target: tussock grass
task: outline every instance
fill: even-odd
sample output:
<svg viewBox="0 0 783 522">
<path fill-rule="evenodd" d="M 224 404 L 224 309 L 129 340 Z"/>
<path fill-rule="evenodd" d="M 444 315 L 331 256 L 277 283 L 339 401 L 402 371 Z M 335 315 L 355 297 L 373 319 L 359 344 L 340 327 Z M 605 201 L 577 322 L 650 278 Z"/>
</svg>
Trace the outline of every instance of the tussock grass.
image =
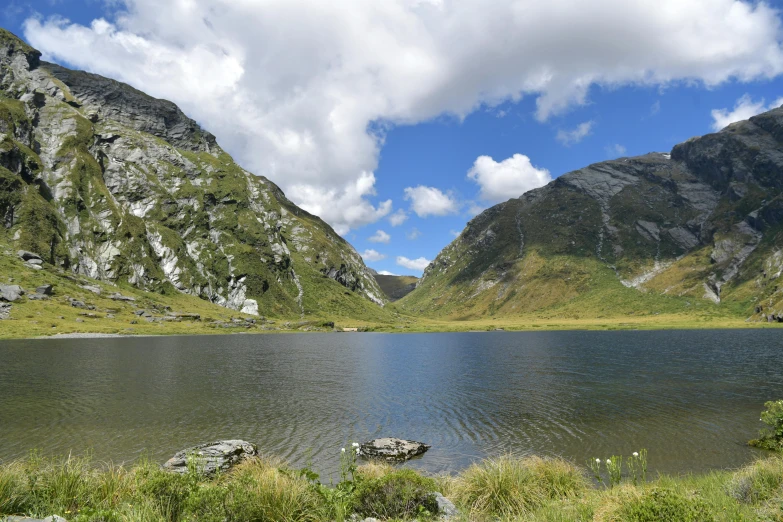
<svg viewBox="0 0 783 522">
<path fill-rule="evenodd" d="M 635 487 L 630 481 L 610 489 L 594 486 L 586 477 L 586 470 L 560 459 L 504 456 L 476 463 L 455 476 L 425 477 L 410 469 L 372 462 L 358 468 L 352 483 L 334 487 L 319 485 L 277 459 L 267 458 L 250 460 L 219 476 L 208 478 L 192 473 L 182 475 L 165 472 L 155 463 L 143 460 L 130 467 L 95 462 L 89 458 L 44 459 L 33 453 L 30 458 L 0 465 L 0 519 L 8 515 L 24 515 L 40 518 L 57 513 L 71 522 L 238 522 L 242 521 L 341 522 L 350 519 L 351 512 L 386 520 L 433 520 L 438 516 L 431 492 L 440 491 L 462 510 L 458 521 L 544 522 L 753 521 L 783 521 L 783 455 L 775 454 L 736 470 L 678 477 L 664 476 Z"/>
<path fill-rule="evenodd" d="M 357 475 L 362 479 L 378 479 L 394 471 L 395 467 L 391 464 L 383 461 L 373 460 L 361 465 L 357 469 Z"/>
<path fill-rule="evenodd" d="M 562 459 L 547 459 L 536 457 L 517 458 L 510 456 L 502 456 L 472 465 L 453 480 L 449 492 L 460 506 L 477 519 L 497 517 L 518 517 L 526 514 L 554 499 L 576 497 L 584 494 L 587 489 L 588 482 L 583 470 Z"/>
</svg>

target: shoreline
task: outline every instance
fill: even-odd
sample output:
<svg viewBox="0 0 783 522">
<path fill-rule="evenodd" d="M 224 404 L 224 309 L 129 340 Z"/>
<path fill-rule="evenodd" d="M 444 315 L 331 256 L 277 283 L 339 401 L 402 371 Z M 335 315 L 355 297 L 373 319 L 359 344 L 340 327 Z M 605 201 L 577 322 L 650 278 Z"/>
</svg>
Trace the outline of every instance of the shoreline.
<svg viewBox="0 0 783 522">
<path fill-rule="evenodd" d="M 287 520 L 305 522 L 404 520 L 413 521 L 510 520 L 534 522 L 592 520 L 601 522 L 647 520 L 777 520 L 783 517 L 783 455 L 777 451 L 737 469 L 676 476 L 647 473 L 647 452 L 643 448 L 629 456 L 611 456 L 619 465 L 597 459 L 597 463 L 580 465 L 560 458 L 502 456 L 478 461 L 455 475 L 430 475 L 403 465 L 358 460 L 353 450 L 344 455 L 340 482 L 328 483 L 308 468 L 296 469 L 276 457 L 253 457 L 230 464 L 226 470 L 213 475 L 199 470 L 197 463 L 177 473 L 149 460 L 126 466 L 98 463 L 85 457 L 51 458 L 35 457 L 0 463 L 0 481 L 8 499 L 0 497 L 0 519 L 22 515 L 39 520 L 55 514 L 69 521 L 92 520 L 96 511 L 111 520 Z"/>
<path fill-rule="evenodd" d="M 766 330 L 783 328 L 783 323 L 750 323 L 743 320 L 708 320 L 660 321 L 616 322 L 601 320 L 548 320 L 523 323 L 479 320 L 474 322 L 449 321 L 403 325 L 367 324 L 359 326 L 357 331 L 342 331 L 343 325 L 359 323 L 341 323 L 336 330 L 293 328 L 265 329 L 243 329 L 239 331 L 211 328 L 205 325 L 191 324 L 191 331 L 184 332 L 180 329 L 173 331 L 167 331 L 163 328 L 149 328 L 153 331 L 122 332 L 88 331 L 61 332 L 50 335 L 39 335 L 19 336 L 0 330 L 0 341 L 21 340 L 126 338 L 230 335 L 301 334 L 331 333 L 347 335 L 361 333 L 410 334 L 428 333 L 432 334 L 465 333 L 565 332 L 572 331 L 673 331 L 696 330 Z"/>
</svg>

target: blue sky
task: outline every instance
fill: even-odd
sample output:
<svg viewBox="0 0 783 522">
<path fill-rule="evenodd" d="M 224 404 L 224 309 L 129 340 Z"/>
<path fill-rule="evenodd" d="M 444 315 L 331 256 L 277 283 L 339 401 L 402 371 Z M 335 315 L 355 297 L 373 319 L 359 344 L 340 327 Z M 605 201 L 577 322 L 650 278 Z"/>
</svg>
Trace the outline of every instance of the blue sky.
<svg viewBox="0 0 783 522">
<path fill-rule="evenodd" d="M 0 25 L 27 39 L 50 59 L 124 80 L 156 96 L 169 98 L 217 135 L 218 140 L 243 166 L 280 184 L 294 201 L 321 215 L 346 237 L 376 270 L 419 275 L 424 260 L 432 260 L 476 212 L 498 200 L 481 200 L 481 185 L 467 176 L 479 156 L 488 156 L 498 163 L 521 153 L 535 170 L 546 169 L 552 178 L 594 162 L 655 151 L 665 152 L 686 138 L 711 132 L 722 121 L 757 112 L 783 96 L 783 66 L 776 54 L 781 42 L 779 2 L 767 2 L 764 9 L 734 0 L 693 1 L 680 15 L 687 31 L 705 5 L 734 14 L 738 5 L 748 10 L 737 23 L 751 22 L 753 34 L 768 35 L 745 51 L 758 59 L 757 67 L 741 55 L 722 63 L 721 52 L 693 58 L 701 49 L 680 53 L 662 44 L 661 51 L 647 52 L 670 34 L 652 35 L 637 49 L 622 50 L 611 60 L 612 46 L 583 51 L 589 68 L 552 54 L 548 58 L 565 78 L 570 73 L 597 79 L 581 92 L 575 82 L 529 88 L 535 73 L 511 79 L 509 70 L 537 51 L 525 40 L 516 54 L 494 51 L 494 35 L 487 31 L 451 54 L 446 45 L 428 55 L 431 35 L 446 39 L 436 17 L 457 16 L 459 10 L 446 0 L 405 4 L 419 18 L 394 22 L 410 11 L 370 13 L 355 20 L 368 24 L 366 36 L 359 25 L 357 41 L 326 30 L 315 46 L 304 36 L 287 37 L 281 52 L 255 59 L 254 30 L 233 22 L 246 39 L 219 32 L 217 2 L 193 0 L 185 13 L 176 12 L 185 1 L 157 10 L 151 0 L 118 1 L 78 0 L 13 0 L 0 10 Z M 353 48 L 379 32 L 368 25 L 380 23 L 404 34 L 402 49 L 426 49 L 405 60 L 369 58 Z M 324 74 L 317 73 L 322 46 L 340 39 L 340 59 L 370 60 L 355 68 L 336 64 L 332 55 Z M 417 208 L 411 189 L 421 186 L 439 190 L 448 203 L 443 208 L 425 197 Z M 162 64 L 181 51 L 190 67 L 180 74 L 176 69 L 161 74 Z M 295 23 L 283 9 L 247 13 L 282 24 Z M 288 102 L 293 90 L 320 102 L 323 91 L 336 93 L 317 105 L 301 106 Z M 735 37 L 731 24 L 720 33 L 704 32 L 704 47 Z M 139 57 L 139 39 L 153 44 L 141 47 L 144 53 L 158 52 L 154 68 Z M 648 70 L 641 80 L 624 72 L 637 59 Z M 205 67 L 205 85 L 193 88 L 192 75 L 199 66 Z M 517 198 L 521 181 L 502 186 L 501 194 Z M 240 125 L 224 114 L 254 108 Z M 542 93 L 561 101 L 565 107 L 548 111 Z M 504 65 L 480 64 L 482 52 L 504 61 Z M 246 78 L 264 95 L 250 89 L 236 101 Z M 350 70 L 338 82 L 329 71 L 342 67 Z M 406 221 L 394 226 L 389 217 L 403 211 Z M 372 70 L 372 88 L 363 88 L 365 70 Z M 212 64 L 202 56 L 217 49 L 219 60 Z M 348 100 L 325 112 L 320 110 L 335 99 Z M 210 110 L 204 100 L 227 100 Z M 268 128 L 291 129 L 288 133 L 270 134 Z M 672 53 L 664 62 L 654 58 L 663 51 Z M 106 19 L 106 27 L 94 25 L 96 19 Z M 431 78 L 426 71 L 443 69 Z M 722 119 L 712 113 L 725 108 Z M 167 15 L 178 21 L 166 26 Z M 425 215 L 427 208 L 442 215 Z"/>
</svg>

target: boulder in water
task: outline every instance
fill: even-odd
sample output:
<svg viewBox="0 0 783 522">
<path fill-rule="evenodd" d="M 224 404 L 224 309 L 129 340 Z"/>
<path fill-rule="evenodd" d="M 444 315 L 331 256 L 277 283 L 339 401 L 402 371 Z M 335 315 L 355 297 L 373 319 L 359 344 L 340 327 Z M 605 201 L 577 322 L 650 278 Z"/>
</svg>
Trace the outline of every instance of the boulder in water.
<svg viewBox="0 0 783 522">
<path fill-rule="evenodd" d="M 360 444 L 357 455 L 366 459 L 375 459 L 384 460 L 392 462 L 405 461 L 422 454 L 428 450 L 431 446 L 420 442 L 387 437 L 376 439 Z"/>
<path fill-rule="evenodd" d="M 164 469 L 178 473 L 186 473 L 188 469 L 188 460 L 192 459 L 195 468 L 199 473 L 210 476 L 220 471 L 226 471 L 235 465 L 258 455 L 257 447 L 252 443 L 241 440 L 222 440 L 188 448 L 177 453 L 163 465 Z"/>
</svg>

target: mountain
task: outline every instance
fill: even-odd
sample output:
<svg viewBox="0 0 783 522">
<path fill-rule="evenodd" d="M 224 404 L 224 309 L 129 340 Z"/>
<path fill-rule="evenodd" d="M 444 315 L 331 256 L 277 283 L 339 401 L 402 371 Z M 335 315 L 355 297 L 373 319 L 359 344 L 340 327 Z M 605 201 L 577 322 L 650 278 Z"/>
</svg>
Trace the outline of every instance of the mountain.
<svg viewBox="0 0 783 522">
<path fill-rule="evenodd" d="M 377 273 L 375 270 L 371 269 L 370 270 L 381 289 L 390 301 L 397 301 L 415 289 L 418 278 L 414 276 L 405 276 L 382 274 Z"/>
<path fill-rule="evenodd" d="M 169 101 L 152 98 L 126 84 L 85 72 L 74 71 L 40 60 L 41 54 L 7 31 L 0 29 L 0 214 L 4 232 L 14 248 L 39 253 L 48 264 L 79 275 L 161 293 L 186 293 L 244 313 L 295 316 L 307 314 L 382 317 L 385 297 L 358 253 L 326 223 L 294 205 L 272 181 L 245 171 L 217 144 L 216 139 Z"/>
<path fill-rule="evenodd" d="M 545 186 L 488 209 L 470 221 L 460 235 L 442 251 L 426 269 L 415 290 L 398 303 L 406 312 L 455 319 L 519 316 L 593 318 L 657 314 L 698 314 L 740 316 L 763 321 L 783 321 L 783 234 L 783 109 L 776 109 L 724 128 L 721 132 L 691 139 L 674 147 L 670 153 L 655 153 L 599 163 L 561 176 Z"/>
</svg>

